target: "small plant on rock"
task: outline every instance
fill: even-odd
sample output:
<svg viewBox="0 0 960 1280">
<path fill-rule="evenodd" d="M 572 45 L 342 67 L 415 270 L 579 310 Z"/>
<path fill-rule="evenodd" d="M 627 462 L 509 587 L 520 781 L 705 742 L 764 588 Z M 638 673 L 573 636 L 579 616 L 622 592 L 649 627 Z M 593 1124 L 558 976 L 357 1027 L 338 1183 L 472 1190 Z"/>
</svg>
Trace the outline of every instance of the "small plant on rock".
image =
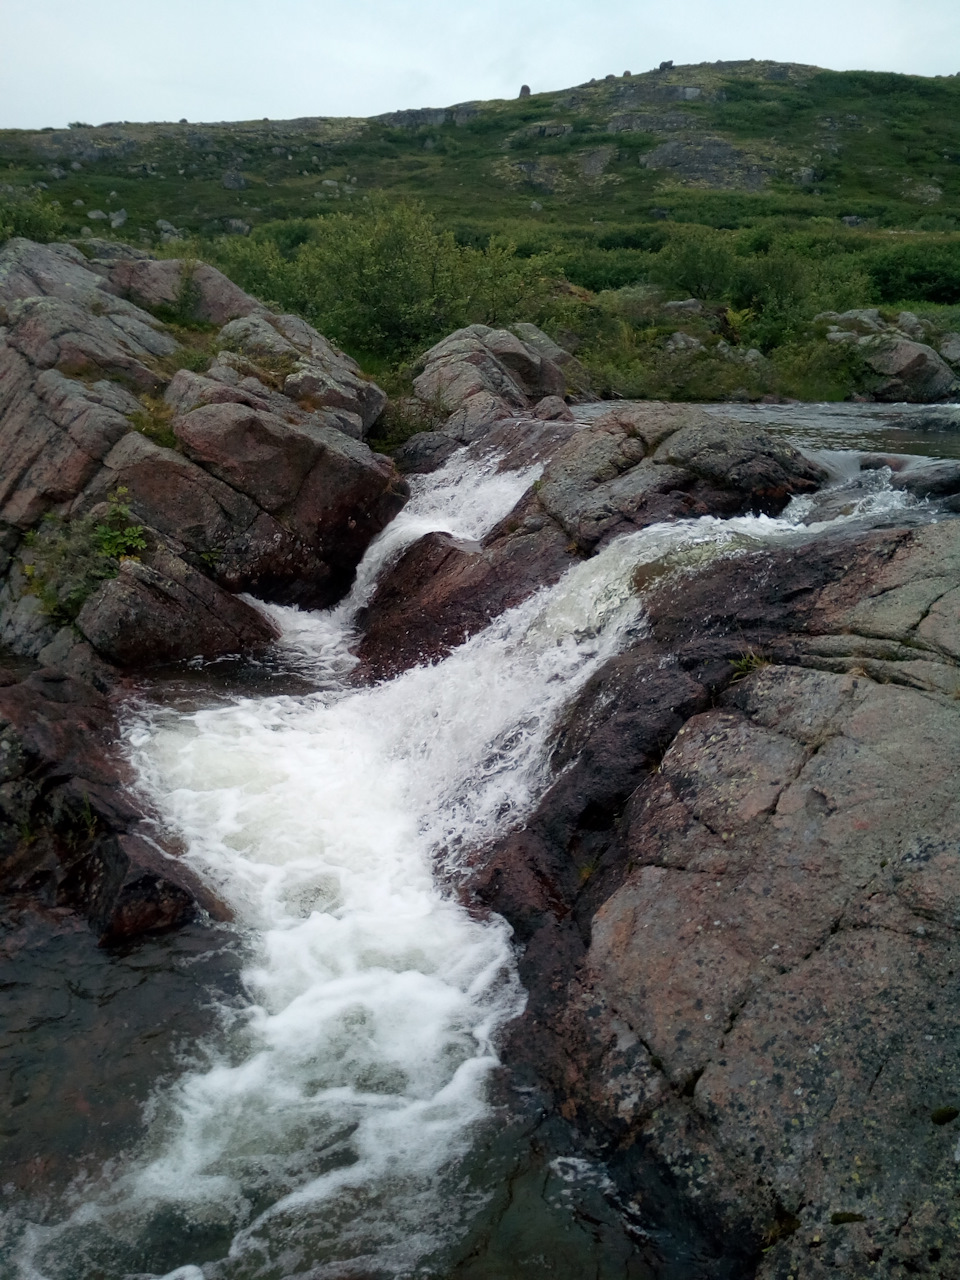
<svg viewBox="0 0 960 1280">
<path fill-rule="evenodd" d="M 94 531 L 95 539 L 101 555 L 120 561 L 127 558 L 136 558 L 135 553 L 146 548 L 146 541 L 143 535 L 143 526 L 131 522 L 130 506 L 124 500 L 128 492 L 126 488 L 121 486 L 109 495 L 109 507 L 107 516 L 105 521 L 96 525 Z"/>
</svg>

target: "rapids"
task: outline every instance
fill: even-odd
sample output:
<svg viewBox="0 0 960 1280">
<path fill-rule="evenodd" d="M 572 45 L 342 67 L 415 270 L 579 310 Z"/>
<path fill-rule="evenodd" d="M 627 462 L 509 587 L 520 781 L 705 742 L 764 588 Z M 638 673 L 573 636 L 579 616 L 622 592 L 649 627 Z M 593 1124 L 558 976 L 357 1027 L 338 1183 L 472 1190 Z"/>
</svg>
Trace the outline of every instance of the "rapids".
<svg viewBox="0 0 960 1280">
<path fill-rule="evenodd" d="M 150 1091 L 144 1138 L 58 1193 L 5 1210 L 0 1238 L 0 1273 L 23 1280 L 262 1280 L 452 1275 L 467 1242 L 504 1210 L 499 1190 L 514 1157 L 492 1154 L 502 1130 L 527 1143 L 496 1086 L 498 1030 L 523 1007 L 508 928 L 499 918 L 475 919 L 458 901 L 454 888 L 463 858 L 529 813 L 548 782 L 551 735 L 565 707 L 595 670 L 644 629 L 642 601 L 634 586 L 638 565 L 675 573 L 770 542 L 808 539 L 839 526 L 930 516 L 889 483 L 889 471 L 856 472 L 856 443 L 845 438 L 817 457 L 833 468 L 833 496 L 849 497 L 838 516 L 818 520 L 822 496 L 794 501 L 782 517 L 705 518 L 652 527 L 619 539 L 437 662 L 368 688 L 350 681 L 355 620 L 385 566 L 410 542 L 434 529 L 477 540 L 508 513 L 539 471 L 499 472 L 495 460 L 455 455 L 439 473 L 416 479 L 412 501 L 369 549 L 349 598 L 323 614 L 263 605 L 283 630 L 272 662 L 310 685 L 306 692 L 242 692 L 184 701 L 145 694 L 128 710 L 125 739 L 140 791 L 184 845 L 189 862 L 231 908 L 236 924 L 223 928 L 238 949 L 242 988 L 233 998 L 212 996 L 206 1033 Z M 567 1231 L 578 1200 L 570 1188 L 610 1201 L 604 1170 L 561 1153 L 541 1167 L 542 1233 Z M 638 1275 L 611 1245 L 611 1262 L 592 1261 L 596 1275 Z M 546 1252 L 534 1252 L 520 1275 L 559 1274 Z"/>
</svg>

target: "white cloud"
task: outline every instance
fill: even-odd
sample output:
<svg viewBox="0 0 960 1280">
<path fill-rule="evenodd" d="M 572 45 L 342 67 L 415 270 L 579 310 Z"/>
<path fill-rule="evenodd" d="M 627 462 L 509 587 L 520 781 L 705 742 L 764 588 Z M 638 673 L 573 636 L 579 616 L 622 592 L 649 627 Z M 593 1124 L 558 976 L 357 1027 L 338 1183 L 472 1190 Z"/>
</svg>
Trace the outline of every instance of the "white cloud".
<svg viewBox="0 0 960 1280">
<path fill-rule="evenodd" d="M 960 8 L 954 0 L 789 0 L 689 0 L 669 7 L 659 0 L 492 0 L 454 5 L 445 0 L 275 0 L 268 10 L 257 0 L 169 0 L 138 21 L 126 0 L 100 0 L 95 13 L 78 23 L 75 0 L 6 0 L 0 61 L 0 125 L 13 128 L 65 124 L 68 120 L 229 119 L 307 115 L 367 115 L 403 107 L 516 95 L 523 81 L 537 90 L 558 89 L 612 72 L 647 70 L 665 58 L 681 63 L 756 57 L 810 63 L 837 68 L 887 69 L 930 75 L 960 72 Z"/>
</svg>

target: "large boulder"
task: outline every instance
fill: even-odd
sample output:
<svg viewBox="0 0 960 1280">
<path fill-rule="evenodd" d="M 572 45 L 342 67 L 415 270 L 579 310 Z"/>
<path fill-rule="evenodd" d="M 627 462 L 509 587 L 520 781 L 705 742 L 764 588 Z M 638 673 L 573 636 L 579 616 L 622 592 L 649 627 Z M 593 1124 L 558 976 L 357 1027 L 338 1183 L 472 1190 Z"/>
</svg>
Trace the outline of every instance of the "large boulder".
<svg viewBox="0 0 960 1280">
<path fill-rule="evenodd" d="M 145 562 L 130 558 L 123 560 L 117 576 L 104 582 L 86 601 L 76 619 L 77 630 L 105 660 L 121 668 L 136 669 L 208 655 L 251 652 L 278 638 L 276 628 L 260 612 L 215 584 L 160 544 Z"/>
<path fill-rule="evenodd" d="M 878 399 L 891 402 L 904 401 L 929 403 L 944 399 L 955 393 L 958 384 L 956 376 L 950 367 L 933 348 L 923 343 L 900 338 L 869 339 L 868 344 L 861 344 L 866 365 L 881 378 L 874 392 Z"/>
<path fill-rule="evenodd" d="M 544 397 L 562 395 L 567 385 L 563 373 L 551 359 L 513 333 L 477 324 L 455 332 L 430 349 L 423 358 L 424 369 L 414 381 L 414 393 L 423 402 L 448 415 L 443 430 L 463 442 L 478 439 L 497 420 L 525 410 Z"/>
<path fill-rule="evenodd" d="M 187 456 L 238 492 L 249 495 L 260 507 L 322 556 L 341 590 L 343 581 L 348 581 L 367 544 L 402 507 L 407 491 L 391 463 L 341 432 L 307 423 L 295 427 L 272 415 L 231 403 L 200 408 L 175 421 L 173 429 Z"/>
<path fill-rule="evenodd" d="M 477 856 L 470 887 L 480 903 L 505 914 L 522 946 L 520 965 L 530 1002 L 504 1047 L 505 1059 L 547 1078 L 559 1108 L 609 1157 L 623 1192 L 645 1187 L 645 1226 L 655 1237 L 665 1203 L 696 1220 L 718 1252 L 712 1263 L 692 1259 L 684 1274 L 702 1280 L 721 1264 L 765 1280 L 824 1275 L 953 1274 L 960 1266 L 955 1201 L 960 1025 L 949 998 L 960 955 L 960 807 L 954 781 L 960 761 L 960 612 L 960 521 L 836 539 L 721 561 L 697 575 L 667 576 L 645 593 L 646 635 L 592 678 L 555 736 L 554 783 L 526 824 Z"/>
<path fill-rule="evenodd" d="M 182 862 L 166 854 L 153 838 L 145 838 L 145 814 L 131 801 L 126 770 L 115 752 L 116 723 L 109 700 L 87 682 L 50 670 L 37 670 L 25 676 L 6 669 L 0 671 L 0 892 L 52 909 L 70 909 L 85 917 L 104 945 L 125 942 L 142 934 L 175 928 L 196 917 L 199 904 L 217 918 L 225 918 L 224 909 Z"/>
<path fill-rule="evenodd" d="M 325 411 L 331 416 L 329 420 L 347 434 L 362 438 L 380 417 L 386 404 L 386 396 L 376 384 L 365 378 L 355 360 L 338 350 L 300 318 L 295 316 L 262 314 L 232 321 L 221 330 L 218 341 L 226 349 L 237 352 L 280 372 L 284 396 L 306 409 Z"/>
<path fill-rule="evenodd" d="M 351 360 L 298 317 L 273 315 L 213 269 L 98 246 L 92 262 L 71 246 L 9 241 L 0 251 L 0 575 L 0 636 L 18 652 L 56 662 L 66 670 L 102 659 L 125 666 L 198 653 L 213 656 L 264 642 L 263 624 L 237 615 L 222 593 L 245 590 L 275 600 L 320 607 L 342 597 L 370 540 L 402 506 L 409 491 L 391 464 L 358 441 L 381 413 L 387 397 Z M 78 599 L 111 570 L 97 548 L 96 518 L 115 518 L 119 490 L 131 521 L 150 531 L 152 562 L 130 563 L 99 589 L 80 631 L 73 629 Z M 183 352 L 163 323 L 129 299 L 224 324 L 205 374 L 177 367 Z M 53 518 L 44 560 L 20 542 L 47 515 Z M 218 610 L 229 623 L 212 625 Z"/>
</svg>

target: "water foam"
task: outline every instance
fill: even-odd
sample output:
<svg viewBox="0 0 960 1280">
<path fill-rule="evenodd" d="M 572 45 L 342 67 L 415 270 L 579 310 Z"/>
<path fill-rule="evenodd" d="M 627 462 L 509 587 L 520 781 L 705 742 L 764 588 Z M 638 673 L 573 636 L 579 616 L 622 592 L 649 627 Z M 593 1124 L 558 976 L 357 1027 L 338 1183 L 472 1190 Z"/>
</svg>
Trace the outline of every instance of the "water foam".
<svg viewBox="0 0 960 1280">
<path fill-rule="evenodd" d="M 781 518 L 704 519 L 661 525 L 621 538 L 436 663 L 371 688 L 335 687 L 308 697 L 246 698 L 191 714 L 146 707 L 129 728 L 130 753 L 143 789 L 185 843 L 187 860 L 231 905 L 248 948 L 246 1008 L 228 1011 L 204 1048 L 205 1059 L 156 1096 L 151 1134 L 143 1152 L 96 1189 L 82 1188 L 73 1215 L 59 1227 L 28 1230 L 20 1275 L 50 1279 L 76 1275 L 78 1259 L 110 1276 L 158 1274 L 155 1241 L 180 1223 L 182 1254 L 163 1263 L 168 1279 L 238 1280 L 249 1276 L 336 1276 L 345 1262 L 404 1276 L 457 1233 L 483 1198 L 465 1193 L 458 1165 L 490 1115 L 486 1085 L 496 1061 L 496 1032 L 522 1005 L 507 928 L 501 920 L 477 921 L 437 888 L 434 870 L 456 871 L 462 855 L 526 814 L 546 785 L 548 744 L 557 716 L 592 672 L 645 626 L 634 583 L 638 565 L 658 565 L 663 573 L 802 534 L 799 505 Z M 427 529 L 453 526 L 460 536 L 479 536 L 515 503 L 531 476 L 500 476 L 488 465 L 457 476 L 449 469 L 419 487 L 409 517 L 374 545 L 350 601 L 323 615 L 275 609 L 290 648 L 329 672 L 348 662 L 353 617 L 381 566 Z M 187 1241 L 199 1232 L 207 1242 L 198 1254 Z"/>
</svg>

